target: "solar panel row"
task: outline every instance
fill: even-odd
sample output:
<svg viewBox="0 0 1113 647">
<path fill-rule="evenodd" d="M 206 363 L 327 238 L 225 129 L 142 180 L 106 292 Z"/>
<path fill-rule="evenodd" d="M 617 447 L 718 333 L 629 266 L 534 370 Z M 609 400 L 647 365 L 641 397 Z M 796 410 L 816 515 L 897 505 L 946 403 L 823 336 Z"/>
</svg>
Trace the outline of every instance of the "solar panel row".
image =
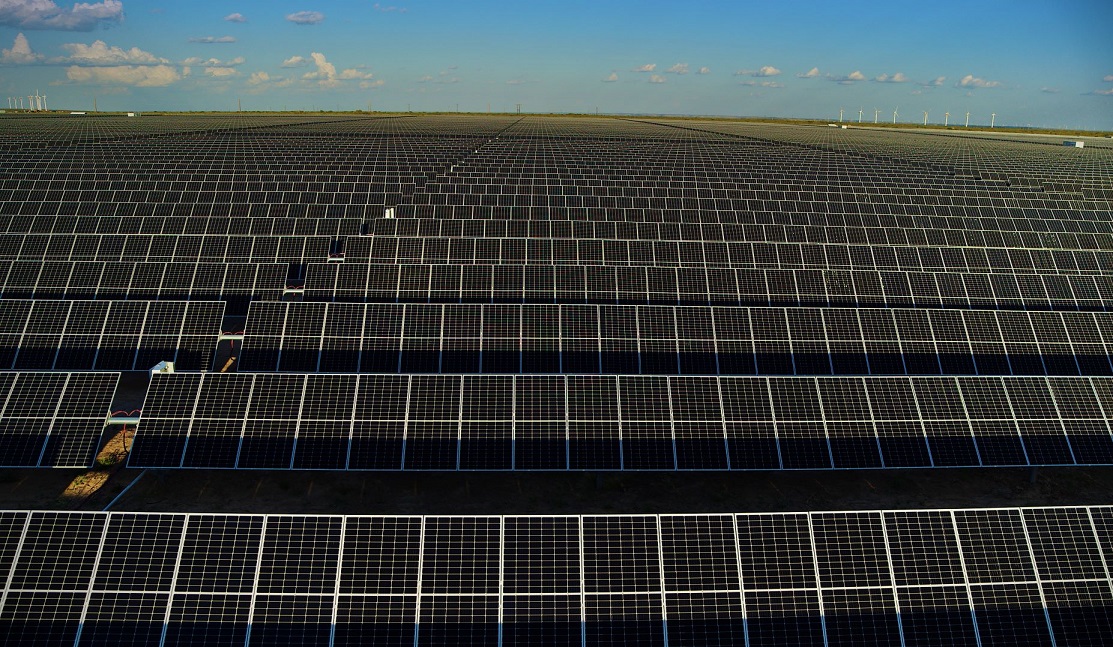
<svg viewBox="0 0 1113 647">
<path fill-rule="evenodd" d="M 109 412 L 120 375 L 116 373 L 66 373 L 0 372 L 0 398 L 3 402 L 0 412 L 0 467 L 88 467 L 92 461 Z"/>
<path fill-rule="evenodd" d="M 145 370 L 161 361 L 174 361 L 182 370 L 209 370 L 216 347 L 225 305 L 219 302 L 6 300 L 0 312 L 0 370 L 48 370 L 79 371 L 104 370 Z"/>
<path fill-rule="evenodd" d="M 396 212 L 393 219 L 381 218 L 373 223 L 369 233 L 375 236 L 472 238 L 532 238 L 638 240 L 766 241 L 865 242 L 876 244 L 909 244 L 963 247 L 967 246 L 996 247 L 1012 239 L 992 230 L 988 234 L 978 222 L 964 229 L 933 228 L 922 222 L 907 226 L 867 227 L 797 224 L 786 218 L 779 222 L 755 224 L 681 223 L 646 223 L 629 220 L 563 220 L 403 218 Z M 1113 248 L 1113 236 L 1101 234 L 1088 240 L 1079 240 L 1077 233 L 1031 232 L 1019 236 L 1023 247 L 1047 247 L 1047 242 L 1056 243 L 1051 246 L 1072 249 L 1087 249 L 1083 245 L 1097 244 L 1096 250 Z M 1101 223 L 1112 228 L 1113 223 Z"/>
<path fill-rule="evenodd" d="M 78 234 L 127 235 L 133 234 L 285 236 L 338 236 L 359 235 L 362 223 L 359 219 L 351 218 L 273 217 L 265 216 L 247 217 L 182 215 L 178 216 L 141 216 L 125 217 L 103 216 L 0 216 L 0 232 L 62 235 Z"/>
<path fill-rule="evenodd" d="M 1113 275 L 1027 274 L 853 270 L 689 268 L 637 266 L 569 265 L 520 265 L 376 264 L 345 262 L 307 264 L 303 297 L 316 301 L 344 301 L 442 303 L 562 303 L 761 306 L 874 306 L 936 308 L 1106 310 L 1113 301 Z"/>
<path fill-rule="evenodd" d="M 289 268 L 287 264 L 209 263 L 187 263 L 79 261 L 0 261 L 0 295 L 4 300 L 29 299 L 121 300 L 126 299 L 155 300 L 222 300 L 229 315 L 246 315 L 249 301 L 255 299 L 276 301 L 282 296 Z"/>
<path fill-rule="evenodd" d="M 155 374 L 143 407 L 143 420 L 128 463 L 134 467 L 174 467 L 367 470 L 749 470 L 1076 464 L 1113 463 L 1113 443 L 1108 422 L 1113 411 L 1113 382 L 1110 378 L 974 377 L 743 377 L 435 375 L 269 374 Z"/>
<path fill-rule="evenodd" d="M 330 237 L 272 236 L 126 234 L 119 235 L 97 234 L 0 234 L 0 259 L 58 261 L 200 262 L 303 263 L 309 261 L 327 259 L 333 243 Z"/>
<path fill-rule="evenodd" d="M 4 645 L 88 644 L 239 645 L 251 644 L 418 645 L 469 644 L 502 645 L 830 644 L 938 645 L 1011 643 L 1022 637 L 1024 644 L 1099 645 L 1113 632 L 1109 562 L 1113 557 L 1113 508 L 1080 507 L 860 512 L 610 516 L 401 517 L 31 512 L 0 512 L 0 570 L 5 578 L 0 623 Z"/>
<path fill-rule="evenodd" d="M 296 303 L 251 303 L 239 365 L 243 371 L 454 373 L 765 374 L 828 375 L 832 374 L 1113 375 L 1113 315 L 1108 313 L 840 308 L 758 308 L 579 305 L 468 305 Z"/>
<path fill-rule="evenodd" d="M 980 271 L 1026 273 L 1108 273 L 1113 267 L 1113 250 L 1081 251 L 1057 248 L 1033 250 L 1007 247 L 937 247 L 896 244 L 872 245 L 840 243 L 773 241 L 722 242 L 694 240 L 684 241 L 654 241 L 563 239 L 407 237 L 349 237 L 344 244 L 345 259 L 383 263 L 518 264 L 541 265 L 563 264 L 676 267 L 755 267 L 821 269 L 861 269 L 920 271 Z"/>
</svg>

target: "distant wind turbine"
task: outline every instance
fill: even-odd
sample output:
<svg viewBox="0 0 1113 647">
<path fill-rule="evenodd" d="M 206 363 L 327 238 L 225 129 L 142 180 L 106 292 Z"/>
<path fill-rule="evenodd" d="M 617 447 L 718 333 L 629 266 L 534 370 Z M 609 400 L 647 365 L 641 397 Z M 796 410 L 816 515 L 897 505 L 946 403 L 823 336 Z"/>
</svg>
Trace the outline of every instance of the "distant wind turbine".
<svg viewBox="0 0 1113 647">
<path fill-rule="evenodd" d="M 875 112 L 874 123 L 877 124 L 878 122 L 879 109 L 875 108 Z"/>
<path fill-rule="evenodd" d="M 944 126 L 947 127 L 949 120 L 949 112 L 945 112 L 945 122 Z"/>
<path fill-rule="evenodd" d="M 896 124 L 897 122 L 898 111 L 899 107 L 894 109 L 893 116 L 893 124 Z"/>
<path fill-rule="evenodd" d="M 966 116 L 965 127 L 968 128 L 969 126 L 969 122 L 970 112 L 968 111 L 966 112 Z"/>
<path fill-rule="evenodd" d="M 842 107 L 840 107 L 839 116 L 839 122 L 841 123 L 843 120 L 843 113 L 844 111 Z"/>
<path fill-rule="evenodd" d="M 860 124 L 862 121 L 863 110 L 861 106 L 859 112 L 859 116 L 858 123 Z"/>
<path fill-rule="evenodd" d="M 928 111 L 924 111 L 923 113 L 924 117 L 924 125 L 926 126 L 928 122 Z"/>
<path fill-rule="evenodd" d="M 990 129 L 994 128 L 995 119 L 996 113 L 991 113 L 991 122 Z"/>
</svg>

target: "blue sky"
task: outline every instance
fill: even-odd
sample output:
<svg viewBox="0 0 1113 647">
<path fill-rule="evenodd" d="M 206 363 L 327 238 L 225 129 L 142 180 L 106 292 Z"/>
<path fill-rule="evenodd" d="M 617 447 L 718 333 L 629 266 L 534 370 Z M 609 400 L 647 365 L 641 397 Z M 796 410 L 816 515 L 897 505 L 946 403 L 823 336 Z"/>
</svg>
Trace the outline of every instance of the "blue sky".
<svg viewBox="0 0 1113 647">
<path fill-rule="evenodd" d="M 519 102 L 524 112 L 660 113 L 837 118 L 841 106 L 847 121 L 873 121 L 875 108 L 879 119 L 922 122 L 925 109 L 931 122 L 961 123 L 969 110 L 971 124 L 985 124 L 995 111 L 997 124 L 1113 129 L 1113 3 L 1107 0 L 875 2 L 699 2 L 616 1 L 515 2 L 407 0 L 185 1 L 90 0 L 75 5 L 46 0 L 0 0 L 0 109 L 7 106 L 7 97 L 46 93 L 50 108 L 91 109 L 94 94 L 101 110 L 232 110 L 313 109 L 421 110 L 512 111 Z"/>
</svg>

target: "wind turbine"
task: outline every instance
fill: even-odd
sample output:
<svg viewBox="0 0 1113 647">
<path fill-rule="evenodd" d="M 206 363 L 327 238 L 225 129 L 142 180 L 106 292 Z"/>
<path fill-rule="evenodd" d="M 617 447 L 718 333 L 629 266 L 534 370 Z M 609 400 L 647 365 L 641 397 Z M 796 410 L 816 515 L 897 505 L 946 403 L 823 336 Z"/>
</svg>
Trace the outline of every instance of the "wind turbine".
<svg viewBox="0 0 1113 647">
<path fill-rule="evenodd" d="M 843 120 L 843 109 L 844 108 L 840 107 L 839 116 L 839 122 L 841 123 Z"/>
<path fill-rule="evenodd" d="M 945 112 L 945 122 L 944 126 L 947 127 L 949 120 L 949 112 Z"/>
<path fill-rule="evenodd" d="M 47 111 L 47 97 L 46 95 L 42 95 L 42 109 L 43 111 Z"/>
<path fill-rule="evenodd" d="M 970 112 L 968 111 L 966 112 L 966 116 L 965 127 L 968 128 L 969 126 L 969 120 Z"/>
<path fill-rule="evenodd" d="M 991 113 L 991 122 L 990 129 L 994 128 L 995 119 L 996 113 Z"/>
<path fill-rule="evenodd" d="M 878 122 L 879 109 L 875 108 L 875 111 L 874 124 L 877 124 Z"/>
<path fill-rule="evenodd" d="M 859 112 L 859 116 L 858 123 L 860 124 L 862 121 L 863 110 L 861 106 Z"/>
<path fill-rule="evenodd" d="M 928 111 L 924 111 L 923 113 L 924 117 L 924 125 L 926 126 L 928 122 Z"/>
<path fill-rule="evenodd" d="M 893 124 L 895 125 L 897 122 L 898 110 L 899 107 L 894 109 L 893 116 Z"/>
</svg>

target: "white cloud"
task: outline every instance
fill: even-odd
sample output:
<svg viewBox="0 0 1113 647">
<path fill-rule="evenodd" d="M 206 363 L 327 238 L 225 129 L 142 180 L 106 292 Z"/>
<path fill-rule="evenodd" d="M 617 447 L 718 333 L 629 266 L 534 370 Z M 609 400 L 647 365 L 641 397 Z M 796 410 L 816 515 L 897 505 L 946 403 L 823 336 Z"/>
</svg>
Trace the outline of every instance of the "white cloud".
<svg viewBox="0 0 1113 647">
<path fill-rule="evenodd" d="M 250 87 L 249 91 L 254 94 L 257 94 L 272 88 L 282 88 L 290 86 L 294 83 L 294 79 L 277 76 L 272 76 L 264 71 L 258 71 L 251 74 L 246 83 Z"/>
<path fill-rule="evenodd" d="M 3 49 L 0 53 L 0 65 L 30 64 L 40 61 L 43 57 L 32 50 L 27 39 L 23 33 L 18 33 L 15 38 L 11 49 Z"/>
<path fill-rule="evenodd" d="M 1094 90 L 1091 94 L 1102 96 L 1113 96 L 1113 88 L 1103 90 Z"/>
<path fill-rule="evenodd" d="M 745 69 L 736 70 L 733 74 L 735 76 L 769 77 L 779 75 L 783 72 L 781 70 L 772 66 L 763 66 L 757 70 Z"/>
<path fill-rule="evenodd" d="M 609 83 L 618 82 L 619 78 L 616 72 L 613 72 L 607 77 L 601 80 Z"/>
<path fill-rule="evenodd" d="M 299 55 L 295 55 L 283 61 L 281 67 L 286 68 L 304 67 L 309 64 L 309 60 Z"/>
<path fill-rule="evenodd" d="M 169 63 L 167 59 L 161 58 L 135 47 L 126 50 L 117 46 L 109 46 L 103 41 L 97 40 L 88 45 L 81 43 L 73 43 L 63 44 L 62 48 L 68 52 L 70 56 L 54 59 L 50 62 L 95 66 L 132 65 L 155 65 Z"/>
<path fill-rule="evenodd" d="M 358 85 L 362 89 L 368 89 L 380 87 L 385 85 L 385 81 L 381 79 L 371 81 L 363 81 Z"/>
<path fill-rule="evenodd" d="M 827 78 L 840 84 L 845 85 L 850 85 L 864 80 L 866 78 L 860 71 L 856 70 L 847 75 L 839 77 L 828 75 Z"/>
<path fill-rule="evenodd" d="M 224 20 L 229 22 L 242 23 L 247 22 L 247 18 L 240 13 L 236 12 L 237 13 L 232 13 L 224 17 Z"/>
<path fill-rule="evenodd" d="M 818 67 L 812 67 L 809 71 L 802 73 L 796 74 L 797 78 L 816 78 L 820 76 L 820 72 Z"/>
<path fill-rule="evenodd" d="M 775 81 L 756 81 L 748 80 L 740 82 L 741 85 L 754 87 L 773 88 L 781 88 L 785 86 L 783 84 Z"/>
<path fill-rule="evenodd" d="M 663 75 L 653 74 L 649 78 L 650 83 L 658 84 L 665 83 L 666 79 Z"/>
<path fill-rule="evenodd" d="M 416 82 L 423 83 L 433 81 L 433 77 L 430 75 L 425 75 L 416 80 L 418 81 Z"/>
<path fill-rule="evenodd" d="M 208 36 L 203 37 L 193 37 L 189 39 L 190 43 L 210 44 L 231 43 L 236 43 L 236 38 L 232 36 L 224 36 L 220 37 Z"/>
<path fill-rule="evenodd" d="M 703 75 L 710 74 L 711 71 L 709 67 L 705 66 L 699 68 L 697 72 L 697 74 Z"/>
<path fill-rule="evenodd" d="M 676 63 L 665 71 L 670 73 L 679 74 L 687 74 L 689 71 L 689 65 L 686 63 Z"/>
<path fill-rule="evenodd" d="M 204 71 L 207 74 L 216 78 L 222 78 L 234 76 L 238 74 L 236 69 L 228 67 L 206 67 Z"/>
<path fill-rule="evenodd" d="M 1000 87 L 1002 84 L 998 81 L 991 81 L 976 77 L 970 74 L 968 74 L 959 81 L 956 85 L 956 87 L 972 88 L 987 88 Z"/>
<path fill-rule="evenodd" d="M 919 83 L 922 87 L 939 87 L 943 85 L 946 79 L 946 76 L 940 76 L 930 81 Z"/>
<path fill-rule="evenodd" d="M 78 83 L 91 83 L 103 85 L 123 85 L 139 87 L 164 87 L 180 80 L 181 76 L 173 67 L 167 65 L 149 66 L 128 65 L 130 66 L 92 67 L 72 66 L 67 68 L 66 75 L 69 80 Z"/>
<path fill-rule="evenodd" d="M 890 75 L 883 73 L 872 80 L 883 83 L 903 83 L 908 81 L 908 79 L 902 72 L 897 72 L 890 76 Z"/>
<path fill-rule="evenodd" d="M 408 9 L 403 7 L 391 6 L 383 6 L 376 2 L 372 7 L 376 11 L 386 13 L 407 13 Z"/>
<path fill-rule="evenodd" d="M 639 72 L 648 73 L 653 72 L 656 68 L 656 64 L 647 64 L 635 69 L 634 71 Z"/>
<path fill-rule="evenodd" d="M 1103 81 L 1108 82 L 1113 82 L 1113 74 L 1111 74 L 1104 77 L 1103 76 Z"/>
<path fill-rule="evenodd" d="M 1041 93 L 1054 94 L 1058 93 L 1061 91 L 1057 88 L 1055 88 L 1047 87 L 1046 86 L 1041 88 Z"/>
<path fill-rule="evenodd" d="M 363 72 L 357 69 L 346 69 L 341 71 L 337 78 L 344 80 L 368 80 L 373 78 L 373 74 Z"/>
<path fill-rule="evenodd" d="M 76 2 L 69 8 L 60 7 L 51 0 L 0 0 L 0 25 L 24 29 L 74 31 L 90 31 L 102 23 L 119 22 L 123 20 L 123 3 L 119 0 L 106 0 L 88 3 Z"/>
<path fill-rule="evenodd" d="M 314 25 L 321 22 L 326 18 L 323 13 L 316 11 L 300 11 L 286 15 L 286 20 L 301 25 Z"/>
<path fill-rule="evenodd" d="M 204 59 L 200 57 L 190 57 L 180 62 L 184 65 L 195 65 L 211 67 L 231 67 L 240 65 L 246 62 L 243 57 L 237 57 L 223 61 L 216 58 L 212 58 Z"/>
<path fill-rule="evenodd" d="M 334 65 L 328 62 L 326 58 L 322 53 L 316 52 L 312 52 L 310 55 L 315 66 L 316 70 L 304 74 L 302 78 L 309 80 L 317 80 L 325 82 L 334 81 L 337 73 Z"/>
<path fill-rule="evenodd" d="M 525 83 L 525 81 L 521 79 L 512 79 L 505 81 L 506 85 L 520 85 Z"/>
</svg>

